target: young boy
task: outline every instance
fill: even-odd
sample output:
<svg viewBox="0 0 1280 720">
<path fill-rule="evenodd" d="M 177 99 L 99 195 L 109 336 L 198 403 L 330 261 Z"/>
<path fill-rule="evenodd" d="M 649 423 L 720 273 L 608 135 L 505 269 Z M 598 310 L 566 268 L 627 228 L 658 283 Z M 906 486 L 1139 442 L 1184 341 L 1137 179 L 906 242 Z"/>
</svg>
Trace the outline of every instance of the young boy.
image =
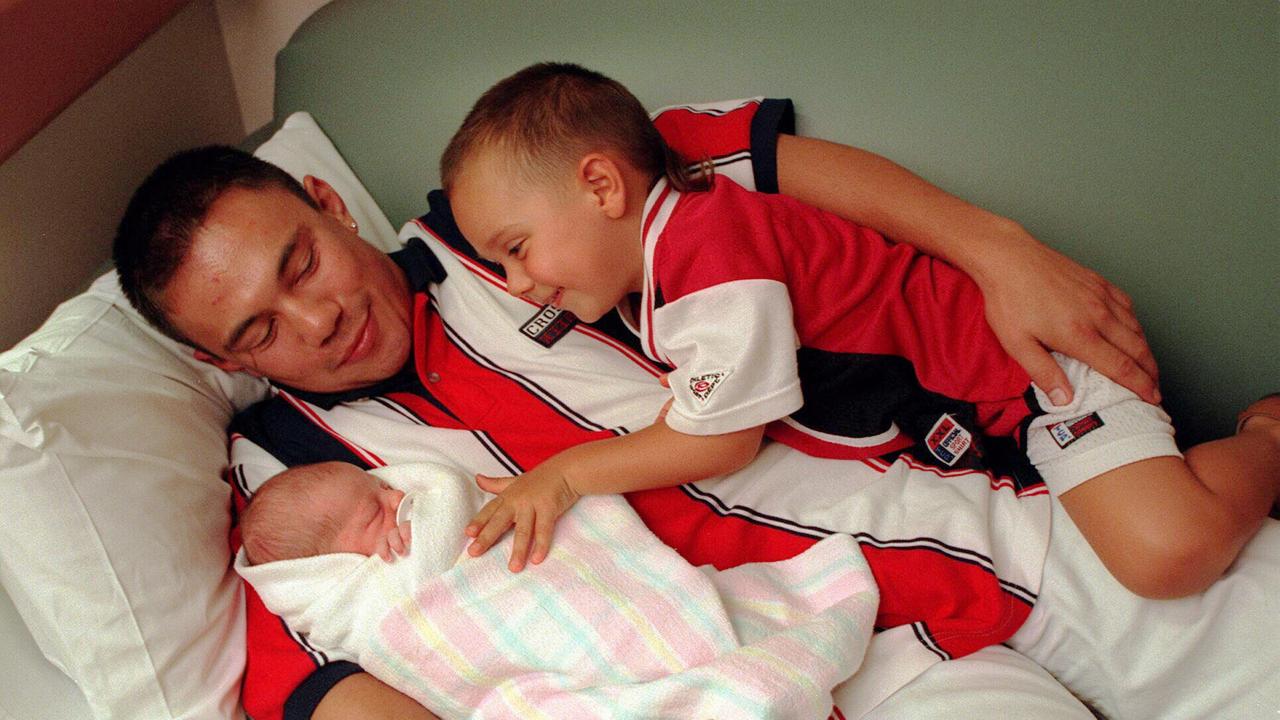
<svg viewBox="0 0 1280 720">
<path fill-rule="evenodd" d="M 264 483 L 247 507 L 241 525 L 243 548 L 234 566 L 275 612 L 330 656 L 359 661 L 368 671 L 446 717 L 647 717 L 823 718 L 832 710 L 832 689 L 855 672 L 871 635 L 878 597 L 871 574 L 851 536 L 835 534 L 792 559 L 713 572 L 691 566 L 649 532 L 623 498 L 590 498 L 559 523 L 555 553 L 536 569 L 515 575 L 497 556 L 472 558 L 463 553 L 462 526 L 484 500 L 466 474 L 436 463 L 408 463 L 367 472 L 347 463 L 331 462 L 288 469 Z M 410 520 L 419 530 L 415 549 L 408 551 Z"/>
<path fill-rule="evenodd" d="M 509 291 L 594 321 L 616 307 L 636 332 L 647 355 L 674 368 L 669 377 L 673 398 L 664 420 L 638 432 L 569 449 L 512 481 L 480 477 L 483 488 L 500 493 L 467 528 L 477 555 L 514 524 L 513 570 L 546 557 L 553 522 L 578 496 L 683 484 L 729 472 L 751 461 L 765 435 L 814 455 L 862 460 L 905 452 L 944 471 L 976 467 L 1011 475 L 1022 485 L 1048 484 L 1115 578 L 1141 596 L 1170 597 L 1199 592 L 1219 577 L 1258 528 L 1280 491 L 1280 425 L 1264 417 L 1248 424 L 1235 436 L 1179 453 L 1167 415 L 1078 362 L 1057 357 L 1078 392 L 1069 404 L 1055 405 L 1000 348 L 983 318 L 981 296 L 967 276 L 833 216 L 781 197 L 748 194 L 723 177 L 690 176 L 663 143 L 637 99 L 610 79 L 572 65 L 540 64 L 502 80 L 481 97 L 444 153 L 441 175 L 459 227 L 483 257 L 503 265 Z"/>
</svg>

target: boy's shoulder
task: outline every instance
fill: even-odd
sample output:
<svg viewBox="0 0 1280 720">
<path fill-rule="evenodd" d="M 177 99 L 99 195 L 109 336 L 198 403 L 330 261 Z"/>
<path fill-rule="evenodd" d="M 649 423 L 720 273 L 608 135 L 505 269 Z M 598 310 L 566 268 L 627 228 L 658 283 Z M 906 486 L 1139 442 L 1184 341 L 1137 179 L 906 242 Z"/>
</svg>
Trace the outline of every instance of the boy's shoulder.
<svg viewBox="0 0 1280 720">
<path fill-rule="evenodd" d="M 718 174 L 713 176 L 709 190 L 682 193 L 675 212 L 682 224 L 687 222 L 694 227 L 703 227 L 703 232 L 718 225 L 745 228 L 760 226 L 763 232 L 774 234 L 784 232 L 784 228 L 774 224 L 780 219 L 813 217 L 856 228 L 853 223 L 785 195 L 754 191 L 744 187 L 731 178 Z"/>
</svg>

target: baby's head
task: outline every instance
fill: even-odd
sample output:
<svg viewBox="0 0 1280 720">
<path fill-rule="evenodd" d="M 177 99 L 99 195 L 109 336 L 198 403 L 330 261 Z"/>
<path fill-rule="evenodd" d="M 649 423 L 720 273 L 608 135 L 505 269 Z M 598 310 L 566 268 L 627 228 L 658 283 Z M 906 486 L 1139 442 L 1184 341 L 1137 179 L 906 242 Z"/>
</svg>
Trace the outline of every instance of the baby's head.
<svg viewBox="0 0 1280 720">
<path fill-rule="evenodd" d="M 391 487 L 376 477 L 348 463 L 329 462 L 293 467 L 274 476 L 261 486 L 242 515 L 240 523 L 242 541 L 250 565 L 331 553 L 348 552 L 365 555 L 380 554 L 386 559 L 386 538 L 397 528 L 396 511 L 404 493 Z"/>
<path fill-rule="evenodd" d="M 569 310 L 588 323 L 601 318 L 630 293 L 639 293 L 643 282 L 643 255 L 638 242 L 646 196 L 658 178 L 666 173 L 678 190 L 686 187 L 688 178 L 681 161 L 669 150 L 638 99 L 617 82 L 576 65 L 545 63 L 531 66 L 497 83 L 477 101 L 441 158 L 441 175 L 458 227 L 482 257 L 503 265 L 510 294 Z"/>
</svg>

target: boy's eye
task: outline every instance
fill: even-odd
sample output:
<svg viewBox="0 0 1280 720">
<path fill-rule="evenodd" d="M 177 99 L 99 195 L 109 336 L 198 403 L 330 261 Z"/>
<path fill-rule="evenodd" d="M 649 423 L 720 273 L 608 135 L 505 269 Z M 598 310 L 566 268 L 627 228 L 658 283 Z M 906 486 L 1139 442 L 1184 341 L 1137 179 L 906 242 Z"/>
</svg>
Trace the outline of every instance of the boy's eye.
<svg viewBox="0 0 1280 720">
<path fill-rule="evenodd" d="M 508 249 L 508 255 L 512 257 L 519 257 L 523 249 L 524 241 L 522 240 L 511 245 Z"/>
</svg>

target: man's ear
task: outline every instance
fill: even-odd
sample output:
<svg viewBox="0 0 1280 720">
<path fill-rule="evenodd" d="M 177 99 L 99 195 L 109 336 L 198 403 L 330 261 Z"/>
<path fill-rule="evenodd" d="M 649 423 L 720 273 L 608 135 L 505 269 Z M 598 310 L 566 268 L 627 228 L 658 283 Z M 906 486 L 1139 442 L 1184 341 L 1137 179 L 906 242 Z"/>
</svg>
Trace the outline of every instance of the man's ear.
<svg viewBox="0 0 1280 720">
<path fill-rule="evenodd" d="M 579 184 L 589 195 L 590 202 L 601 210 L 609 219 L 617 219 L 626 214 L 627 206 L 626 177 L 618 163 L 606 154 L 595 152 L 586 155 L 578 162 L 576 178 Z"/>
<path fill-rule="evenodd" d="M 200 349 L 194 349 L 194 356 L 197 360 L 208 363 L 222 370 L 229 372 L 233 372 L 244 371 L 256 377 L 262 377 L 259 373 L 235 361 L 224 359 Z"/>
<path fill-rule="evenodd" d="M 353 219 L 343 200 L 335 189 L 325 181 L 315 176 L 307 175 L 303 179 L 303 187 L 322 212 L 335 218 L 345 226 L 352 227 Z"/>
</svg>

